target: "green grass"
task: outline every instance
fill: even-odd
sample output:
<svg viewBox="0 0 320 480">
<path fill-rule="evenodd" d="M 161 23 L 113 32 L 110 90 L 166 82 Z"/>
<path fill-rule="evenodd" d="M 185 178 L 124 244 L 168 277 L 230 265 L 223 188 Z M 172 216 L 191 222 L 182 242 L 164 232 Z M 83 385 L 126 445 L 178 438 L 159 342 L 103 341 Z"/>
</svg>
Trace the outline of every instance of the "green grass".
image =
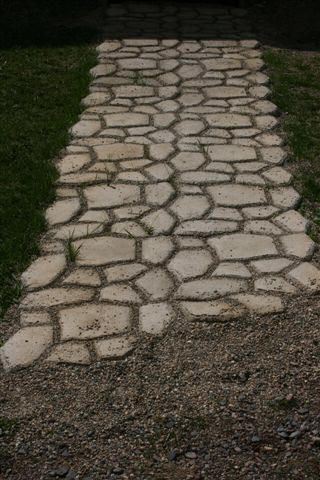
<svg viewBox="0 0 320 480">
<path fill-rule="evenodd" d="M 21 290 L 17 281 L 19 273 L 26 268 L 32 256 L 38 253 L 37 241 L 45 226 L 43 211 L 54 198 L 53 184 L 56 177 L 56 172 L 51 161 L 68 141 L 68 128 L 75 122 L 80 111 L 80 99 L 86 95 L 89 80 L 88 71 L 96 63 L 94 49 L 88 45 L 53 48 L 45 47 L 14 48 L 10 50 L 0 50 L 0 319 L 11 304 L 18 299 Z"/>
<path fill-rule="evenodd" d="M 268 50 L 265 55 L 266 62 L 270 70 L 273 87 L 273 100 L 284 113 L 283 126 L 286 133 L 291 153 L 291 161 L 293 166 L 296 186 L 303 196 L 305 202 L 302 206 L 310 215 L 313 220 L 320 223 L 320 54 L 308 54 L 297 52 Z"/>
</svg>

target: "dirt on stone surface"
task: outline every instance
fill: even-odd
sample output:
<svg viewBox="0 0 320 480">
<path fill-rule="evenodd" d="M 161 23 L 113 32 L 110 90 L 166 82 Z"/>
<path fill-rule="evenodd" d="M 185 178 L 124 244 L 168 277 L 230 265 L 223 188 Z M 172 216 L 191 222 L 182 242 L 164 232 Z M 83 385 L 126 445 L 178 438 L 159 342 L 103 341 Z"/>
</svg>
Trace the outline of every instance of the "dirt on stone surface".
<svg viewBox="0 0 320 480">
<path fill-rule="evenodd" d="M 19 480 L 60 478 L 75 479 L 200 479 L 318 479 L 320 468 L 320 387 L 319 376 L 320 344 L 319 321 L 320 299 L 315 296 L 294 299 L 285 313 L 259 318 L 251 316 L 241 320 L 210 324 L 204 323 L 187 324 L 188 320 L 180 318 L 165 337 L 143 341 L 134 353 L 122 361 L 96 364 L 89 367 L 57 366 L 52 368 L 41 365 L 0 377 L 1 428 L 0 432 L 1 478 Z"/>
</svg>

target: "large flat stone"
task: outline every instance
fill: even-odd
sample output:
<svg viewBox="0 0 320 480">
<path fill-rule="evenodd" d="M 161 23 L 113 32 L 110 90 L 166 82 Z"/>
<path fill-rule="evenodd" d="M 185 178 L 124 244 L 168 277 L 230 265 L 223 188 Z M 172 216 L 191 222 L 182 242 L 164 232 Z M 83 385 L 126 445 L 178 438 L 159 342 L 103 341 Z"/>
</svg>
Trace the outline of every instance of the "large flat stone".
<svg viewBox="0 0 320 480">
<path fill-rule="evenodd" d="M 144 154 L 144 149 L 143 145 L 118 143 L 115 143 L 107 145 L 94 145 L 93 149 L 99 160 L 104 160 L 102 161 L 111 160 L 119 160 L 137 158 L 142 158 Z"/>
<path fill-rule="evenodd" d="M 288 277 L 302 285 L 308 289 L 314 291 L 320 290 L 320 271 L 314 266 L 310 263 L 306 262 L 303 262 L 295 268 L 288 273 Z"/>
<path fill-rule="evenodd" d="M 176 297 L 182 299 L 187 299 L 208 300 L 218 298 L 229 294 L 241 292 L 247 289 L 247 282 L 241 279 L 229 278 L 211 278 L 209 279 L 195 280 L 187 282 L 181 285 L 177 291 Z"/>
<path fill-rule="evenodd" d="M 257 159 L 256 153 L 254 148 L 252 147 L 233 145 L 216 145 L 208 147 L 208 154 L 211 160 L 215 161 L 226 162 L 237 162 L 253 160 Z"/>
<path fill-rule="evenodd" d="M 194 302 L 190 301 L 188 302 L 181 302 L 180 305 L 183 313 L 190 317 L 191 320 L 200 321 L 223 321 L 238 318 L 244 315 L 245 311 L 243 308 L 234 306 L 227 303 L 223 301 L 200 301 Z"/>
<path fill-rule="evenodd" d="M 121 261 L 129 261 L 135 259 L 135 241 L 131 239 L 112 237 L 96 237 L 92 238 L 84 239 L 74 242 L 75 248 L 79 248 L 79 255 L 75 262 L 79 265 L 104 265 Z"/>
<path fill-rule="evenodd" d="M 50 255 L 41 257 L 34 261 L 29 267 L 22 275 L 21 278 L 22 284 L 26 287 L 30 289 L 36 288 L 43 287 L 49 284 L 54 280 L 62 273 L 65 268 L 66 264 L 66 260 L 64 254 L 57 254 L 55 255 Z"/>
<path fill-rule="evenodd" d="M 16 367 L 24 367 L 31 364 L 39 358 L 51 344 L 53 340 L 53 328 L 50 326 L 38 325 L 40 326 L 32 326 L 21 329 L 8 340 L 0 350 L 0 356 L 4 369 L 8 371 Z"/>
<path fill-rule="evenodd" d="M 237 233 L 217 238 L 213 238 L 208 240 L 209 245 L 216 250 L 218 255 L 221 260 L 239 260 L 252 259 L 265 256 L 277 255 L 278 253 L 271 237 L 260 235 Z"/>
<path fill-rule="evenodd" d="M 237 301 L 251 311 L 251 312 L 263 315 L 267 314 L 283 312 L 284 308 L 281 298 L 269 295 L 268 296 L 264 295 L 241 294 L 230 297 Z"/>
<path fill-rule="evenodd" d="M 170 304 L 164 302 L 159 303 L 148 304 L 140 307 L 139 318 L 139 325 L 140 331 L 147 334 L 158 335 L 162 333 L 168 326 L 174 317 L 174 311 Z"/>
<path fill-rule="evenodd" d="M 242 127 L 248 127 L 252 125 L 250 117 L 244 115 L 236 114 L 232 113 L 232 114 L 221 113 L 219 114 L 215 114 L 207 115 L 206 118 L 210 126 L 215 127 L 223 128 Z"/>
<path fill-rule="evenodd" d="M 93 296 L 94 292 L 90 289 L 70 288 L 50 288 L 41 290 L 36 292 L 30 293 L 25 297 L 21 303 L 21 307 L 27 309 L 36 308 L 40 308 L 53 307 L 58 305 L 78 303 L 90 300 Z"/>
<path fill-rule="evenodd" d="M 171 291 L 173 287 L 173 283 L 169 276 L 165 270 L 160 268 L 154 268 L 142 276 L 136 281 L 136 285 L 152 300 L 159 300 L 163 299 L 167 297 Z"/>
<path fill-rule="evenodd" d="M 69 199 L 56 201 L 52 206 L 47 209 L 46 214 L 46 219 L 49 225 L 55 225 L 60 223 L 64 223 L 69 221 L 79 212 L 80 208 L 80 202 L 78 198 L 71 198 Z"/>
<path fill-rule="evenodd" d="M 190 235 L 209 236 L 214 234 L 232 232 L 238 230 L 238 222 L 219 220 L 210 220 L 206 219 L 204 220 L 190 220 L 182 222 L 175 230 L 175 234 L 180 235 Z"/>
<path fill-rule="evenodd" d="M 177 253 L 171 260 L 168 265 L 168 269 L 180 279 L 182 280 L 193 277 L 204 275 L 210 266 L 213 260 L 211 255 L 209 251 L 201 249 L 202 250 L 182 250 Z"/>
<path fill-rule="evenodd" d="M 101 339 L 95 341 L 94 344 L 98 360 L 99 359 L 116 359 L 125 357 L 129 353 L 134 349 L 135 343 L 135 338 L 132 336 L 122 336 L 113 338 Z"/>
<path fill-rule="evenodd" d="M 217 206 L 223 206 L 238 207 L 255 204 L 263 204 L 267 202 L 263 188 L 253 186 L 241 185 L 229 184 L 227 185 L 223 185 L 208 187 L 208 191 Z"/>
<path fill-rule="evenodd" d="M 145 114 L 135 113 L 129 113 L 125 112 L 127 113 L 109 114 L 104 117 L 107 127 L 125 127 L 140 126 L 149 125 L 149 116 Z"/>
<path fill-rule="evenodd" d="M 88 204 L 88 208 L 100 208 L 104 207 L 109 208 L 129 204 L 136 203 L 140 201 L 140 187 L 135 185 L 120 184 L 116 184 L 115 186 L 104 185 L 100 185 L 90 186 L 84 189 L 84 194 L 87 200 Z"/>
<path fill-rule="evenodd" d="M 71 308 L 61 310 L 59 314 L 59 320 L 61 331 L 61 339 L 66 340 L 75 339 L 79 340 L 95 338 L 103 336 L 117 334 L 125 332 L 130 327 L 130 308 L 126 306 L 113 305 L 107 304 L 100 304 L 96 305 L 91 303 Z"/>
</svg>

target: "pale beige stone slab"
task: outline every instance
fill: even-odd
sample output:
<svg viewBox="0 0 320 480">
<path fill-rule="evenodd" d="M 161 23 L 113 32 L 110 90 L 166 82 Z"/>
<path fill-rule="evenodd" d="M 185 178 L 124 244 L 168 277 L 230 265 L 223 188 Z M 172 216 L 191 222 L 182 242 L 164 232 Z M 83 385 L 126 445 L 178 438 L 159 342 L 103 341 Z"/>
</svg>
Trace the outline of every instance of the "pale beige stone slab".
<svg viewBox="0 0 320 480">
<path fill-rule="evenodd" d="M 53 340 L 53 328 L 50 326 L 41 325 L 37 326 L 32 326 L 26 327 L 20 330 L 9 339 L 0 350 L 0 356 L 4 369 L 8 371 L 17 367 L 24 367 L 29 365 L 38 359 L 45 351 L 49 347 Z"/>
<path fill-rule="evenodd" d="M 310 290 L 314 291 L 318 291 L 320 288 L 320 273 L 319 269 L 314 266 L 310 263 L 306 262 L 302 262 L 299 266 L 292 270 L 288 274 L 288 278 L 297 282 L 305 287 Z"/>
<path fill-rule="evenodd" d="M 90 289 L 80 288 L 66 288 L 51 288 L 40 290 L 36 292 L 30 293 L 23 299 L 20 305 L 23 309 L 42 308 L 51 307 L 64 304 L 69 304 L 78 303 L 90 300 L 93 296 L 94 292 Z"/>
<path fill-rule="evenodd" d="M 209 218 L 224 220 L 228 220 L 241 221 L 243 217 L 242 218 L 241 212 L 237 209 L 233 208 L 221 207 L 217 207 L 212 210 L 208 217 Z"/>
<path fill-rule="evenodd" d="M 208 279 L 202 279 L 186 282 L 179 287 L 176 293 L 176 297 L 180 299 L 186 299 L 209 300 L 221 297 L 229 294 L 241 292 L 247 290 L 247 283 L 245 280 L 233 278 L 212 278 Z"/>
<path fill-rule="evenodd" d="M 142 257 L 143 261 L 151 262 L 153 264 L 160 264 L 164 262 L 170 255 L 174 249 L 174 245 L 172 241 L 169 237 L 165 236 L 159 236 L 155 237 L 149 238 L 143 240 L 142 245 Z"/>
<path fill-rule="evenodd" d="M 309 258 L 313 253 L 315 249 L 315 243 L 304 233 L 297 233 L 295 234 L 287 235 L 280 237 L 280 239 L 284 253 L 287 255 L 291 255 L 300 258 Z"/>
<path fill-rule="evenodd" d="M 220 276 L 246 278 L 251 278 L 251 274 L 247 267 L 243 264 L 238 262 L 228 262 L 226 263 L 220 263 L 213 273 L 212 276 Z"/>
<path fill-rule="evenodd" d="M 278 254 L 277 250 L 271 237 L 260 235 L 237 233 L 217 238 L 213 238 L 208 240 L 209 245 L 216 250 L 218 255 L 221 260 L 243 260 L 265 256 L 270 256 Z"/>
<path fill-rule="evenodd" d="M 294 210 L 290 210 L 285 212 L 274 218 L 274 222 L 278 225 L 285 228 L 290 231 L 296 233 L 304 232 L 307 230 L 309 223 L 300 213 Z"/>
<path fill-rule="evenodd" d="M 142 158 L 144 154 L 144 148 L 142 145 L 132 144 L 115 143 L 108 145 L 98 144 L 92 147 L 99 160 L 120 160 L 134 158 Z"/>
<path fill-rule="evenodd" d="M 269 295 L 267 296 L 247 294 L 241 294 L 230 297 L 237 301 L 244 306 L 254 313 L 262 315 L 274 313 L 279 313 L 284 310 L 284 306 L 281 298 Z"/>
<path fill-rule="evenodd" d="M 203 60 L 204 65 L 205 65 L 208 70 L 215 70 L 219 71 L 236 69 L 240 69 L 241 67 L 241 63 L 239 60 L 223 58 L 215 58 L 213 59 Z"/>
<path fill-rule="evenodd" d="M 203 122 L 199 120 L 183 120 L 175 125 L 174 128 L 176 132 L 180 135 L 184 135 L 187 136 L 192 135 L 196 135 L 203 131 L 205 128 L 205 126 Z"/>
<path fill-rule="evenodd" d="M 233 232 L 238 230 L 238 223 L 233 221 L 217 220 L 203 219 L 205 220 L 188 220 L 183 222 L 179 224 L 175 230 L 175 234 L 180 235 L 193 235 L 208 236 L 221 233 Z"/>
<path fill-rule="evenodd" d="M 34 261 L 24 273 L 22 274 L 21 279 L 23 285 L 29 289 L 33 289 L 46 286 L 55 280 L 64 270 L 66 266 L 66 262 L 65 255 L 61 254 L 51 255 L 41 257 Z"/>
<path fill-rule="evenodd" d="M 20 315 L 20 322 L 21 326 L 29 326 L 41 324 L 50 324 L 51 322 L 51 318 L 49 313 L 45 311 L 37 312 L 28 312 L 22 311 Z"/>
<path fill-rule="evenodd" d="M 138 263 L 132 263 L 130 264 L 118 265 L 106 268 L 104 271 L 105 274 L 109 283 L 113 282 L 130 280 L 136 277 L 143 272 L 144 272 L 148 269 L 145 265 Z"/>
<path fill-rule="evenodd" d="M 144 228 L 141 227 L 137 222 L 133 221 L 125 221 L 121 222 L 117 222 L 113 224 L 111 228 L 111 232 L 114 233 L 128 236 L 133 237 L 144 237 L 148 234 L 147 233 Z"/>
<path fill-rule="evenodd" d="M 241 185 L 229 184 L 227 185 L 223 185 L 208 187 L 208 192 L 214 201 L 217 206 L 223 206 L 238 207 L 255 204 L 263 204 L 267 203 L 267 201 L 263 188 L 253 186 Z"/>
<path fill-rule="evenodd" d="M 245 88 L 240 87 L 224 86 L 217 86 L 215 87 L 211 87 L 205 88 L 205 92 L 208 97 L 211 98 L 225 98 L 244 97 L 246 96 L 246 92 Z"/>
<path fill-rule="evenodd" d="M 99 275 L 97 271 L 91 268 L 78 268 L 74 270 L 64 279 L 63 284 L 71 284 L 89 286 L 95 287 L 100 285 L 101 281 Z"/>
<path fill-rule="evenodd" d="M 84 153 L 80 154 L 73 154 L 67 155 L 57 163 L 57 167 L 60 173 L 63 174 L 72 173 L 78 171 L 82 168 L 87 165 L 91 162 L 91 158 L 89 153 Z"/>
<path fill-rule="evenodd" d="M 122 59 L 118 60 L 118 62 L 119 66 L 123 69 L 134 70 L 143 70 L 156 68 L 156 61 L 151 59 L 135 58 L 129 59 L 131 58 L 125 58 L 127 59 Z"/>
<path fill-rule="evenodd" d="M 113 305 L 109 304 L 99 304 L 97 305 L 90 303 L 66 309 L 60 311 L 59 316 L 59 322 L 61 330 L 61 340 L 69 340 L 73 339 L 80 340 L 95 338 L 102 336 L 117 334 L 125 332 L 130 327 L 130 308 L 126 306 Z"/>
<path fill-rule="evenodd" d="M 95 265 L 104 265 L 120 261 L 127 261 L 134 260 L 136 255 L 135 248 L 135 241 L 131 239 L 122 238 L 107 236 L 103 237 L 99 237 L 84 239 L 74 242 L 75 248 L 79 248 L 79 254 L 76 260 L 77 265 L 86 265 L 90 266 Z"/>
<path fill-rule="evenodd" d="M 88 203 L 88 208 L 108 208 L 120 206 L 127 204 L 136 203 L 140 201 L 140 187 L 135 185 L 117 184 L 113 186 L 105 185 L 100 185 L 90 186 L 84 189 L 84 194 Z"/>
<path fill-rule="evenodd" d="M 245 311 L 243 308 L 234 306 L 227 303 L 223 301 L 199 301 L 197 302 L 181 302 L 180 305 L 182 312 L 191 317 L 192 320 L 205 321 L 212 321 L 227 320 L 231 319 L 238 318 L 244 315 Z"/>
<path fill-rule="evenodd" d="M 257 279 L 254 283 L 255 290 L 262 290 L 270 292 L 282 293 L 289 294 L 293 294 L 297 293 L 297 289 L 292 285 L 285 280 L 283 277 L 273 276 L 269 275 L 271 276 L 264 277 Z"/>
<path fill-rule="evenodd" d="M 87 365 L 91 363 L 90 353 L 86 345 L 83 343 L 74 342 L 70 341 L 55 346 L 50 354 L 46 360 L 47 362 Z"/>
<path fill-rule="evenodd" d="M 146 227 L 149 233 L 153 235 L 168 233 L 171 231 L 175 223 L 175 219 L 164 209 L 159 209 L 143 217 L 141 221 Z"/>
<path fill-rule="evenodd" d="M 269 218 L 278 212 L 279 210 L 275 207 L 271 205 L 267 205 L 265 206 L 251 207 L 243 208 L 242 211 L 245 217 L 254 219 L 254 218 L 258 219 Z"/>
<path fill-rule="evenodd" d="M 208 153 L 212 161 L 229 162 L 236 162 L 252 160 L 256 160 L 256 153 L 254 148 L 250 147 L 241 146 L 233 145 L 217 145 L 213 146 L 208 146 Z"/>
<path fill-rule="evenodd" d="M 173 321 L 174 317 L 174 311 L 171 305 L 165 302 L 149 304 L 140 307 L 139 318 L 139 328 L 141 332 L 153 335 L 158 335 L 162 333 L 169 325 Z"/>
<path fill-rule="evenodd" d="M 168 269 L 181 280 L 193 277 L 204 275 L 210 266 L 213 260 L 211 255 L 209 251 L 202 249 L 200 250 L 183 250 L 178 252 L 171 260 L 168 265 Z"/>
<path fill-rule="evenodd" d="M 163 269 L 159 268 L 154 268 L 139 278 L 135 283 L 145 294 L 149 296 L 151 300 L 159 300 L 167 298 L 173 287 L 173 283 L 167 272 Z"/>
<path fill-rule="evenodd" d="M 149 146 L 150 157 L 155 160 L 160 161 L 167 159 L 174 151 L 174 150 L 173 146 L 169 143 L 158 143 L 160 144 L 150 145 L 150 148 Z"/>
<path fill-rule="evenodd" d="M 292 261 L 286 258 L 275 258 L 277 259 L 272 259 L 260 260 L 252 262 L 250 264 L 257 272 L 262 273 L 276 273 L 280 272 L 286 268 L 293 263 Z"/>
<path fill-rule="evenodd" d="M 94 344 L 96 352 L 98 359 L 116 359 L 125 357 L 129 353 L 134 349 L 135 343 L 135 338 L 132 336 L 123 336 L 107 339 L 100 339 L 95 341 Z"/>
<path fill-rule="evenodd" d="M 220 114 L 205 115 L 209 125 L 213 127 L 227 128 L 238 127 L 248 127 L 252 125 L 250 117 L 243 115 L 222 113 Z"/>
<path fill-rule="evenodd" d="M 188 171 L 180 173 L 180 178 L 181 182 L 195 184 L 210 184 L 227 182 L 230 178 L 230 176 L 222 173 L 211 172 L 207 171 Z"/>
<path fill-rule="evenodd" d="M 174 212 L 179 218 L 181 220 L 192 219 L 190 218 L 198 219 L 202 217 L 206 213 L 210 207 L 210 205 L 207 199 L 204 195 L 181 195 L 174 201 L 170 207 L 170 210 Z"/>
<path fill-rule="evenodd" d="M 100 295 L 100 300 L 104 301 L 124 303 L 133 304 L 141 304 L 141 299 L 137 292 L 133 289 L 130 285 L 117 283 L 117 284 L 107 286 L 101 290 Z"/>
<path fill-rule="evenodd" d="M 244 225 L 244 232 L 247 233 L 256 233 L 270 235 L 279 235 L 283 234 L 283 230 L 282 230 L 268 220 L 249 220 L 251 221 L 247 221 Z"/>
<path fill-rule="evenodd" d="M 205 158 L 202 153 L 192 152 L 179 152 L 171 161 L 174 167 L 179 171 L 183 171 L 196 170 L 205 163 Z"/>
<path fill-rule="evenodd" d="M 161 183 L 147 185 L 145 189 L 146 199 L 147 203 L 151 205 L 156 205 L 160 206 L 165 204 L 173 196 L 175 192 L 172 186 L 167 182 L 159 182 Z"/>
<path fill-rule="evenodd" d="M 139 217 L 144 213 L 145 213 L 150 210 L 150 207 L 146 205 L 134 205 L 130 206 L 122 207 L 112 210 L 116 218 L 120 220 L 123 219 L 130 219 Z"/>
<path fill-rule="evenodd" d="M 262 175 L 268 180 L 273 183 L 277 185 L 288 184 L 290 183 L 292 179 L 292 175 L 281 167 L 275 167 L 263 172 Z"/>
<path fill-rule="evenodd" d="M 107 127 L 125 127 L 140 126 L 149 125 L 149 117 L 147 114 L 135 113 L 118 113 L 113 114 L 109 114 L 104 117 Z"/>
<path fill-rule="evenodd" d="M 124 86 L 119 86 L 112 89 L 116 97 L 123 98 L 127 98 L 148 97 L 153 96 L 155 92 L 154 88 L 149 86 L 129 85 L 122 85 Z M 107 118 L 109 117 L 105 117 L 105 119 Z"/>
<path fill-rule="evenodd" d="M 101 125 L 100 121 L 94 120 L 81 120 L 73 126 L 70 130 L 71 135 L 74 137 L 90 137 L 94 135 L 101 129 Z"/>
<path fill-rule="evenodd" d="M 104 228 L 103 224 L 95 222 L 93 223 L 83 223 L 64 225 L 57 229 L 54 238 L 62 240 L 75 239 L 83 237 L 87 237 L 91 235 L 95 235 L 101 233 Z"/>
<path fill-rule="evenodd" d="M 79 212 L 80 208 L 80 202 L 78 198 L 70 198 L 72 199 L 60 200 L 56 201 L 52 206 L 47 209 L 46 214 L 46 219 L 49 225 L 55 225 L 60 223 L 64 223 L 69 221 Z"/>
</svg>

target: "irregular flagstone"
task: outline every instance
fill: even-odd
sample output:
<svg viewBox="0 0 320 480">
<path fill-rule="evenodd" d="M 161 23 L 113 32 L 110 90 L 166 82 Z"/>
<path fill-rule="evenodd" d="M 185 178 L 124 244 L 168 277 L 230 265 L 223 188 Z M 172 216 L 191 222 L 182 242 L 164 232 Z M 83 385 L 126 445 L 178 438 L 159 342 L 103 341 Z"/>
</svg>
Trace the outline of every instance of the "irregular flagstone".
<svg viewBox="0 0 320 480">
<path fill-rule="evenodd" d="M 179 287 L 176 293 L 176 297 L 180 299 L 196 299 L 203 300 L 219 298 L 219 297 L 234 293 L 238 293 L 247 289 L 247 282 L 243 280 L 232 278 L 214 278 L 210 279 L 195 280 L 186 282 Z"/>
<path fill-rule="evenodd" d="M 191 220 L 182 222 L 175 230 L 175 234 L 180 235 L 190 235 L 197 234 L 201 236 L 209 236 L 213 234 L 217 234 L 221 233 L 232 232 L 238 230 L 238 222 L 219 220 L 206 220 Z"/>
<path fill-rule="evenodd" d="M 66 260 L 64 254 L 59 254 L 55 255 L 52 255 L 41 257 L 34 261 L 24 273 L 22 274 L 21 279 L 23 285 L 29 289 L 33 289 L 46 286 L 54 280 L 62 273 L 66 266 Z"/>
<path fill-rule="evenodd" d="M 50 324 L 51 322 L 51 317 L 49 313 L 45 311 L 37 312 L 32 312 L 22 311 L 20 315 L 20 322 L 21 326 L 30 326 L 40 324 Z"/>
<path fill-rule="evenodd" d="M 79 250 L 79 255 L 76 260 L 77 265 L 104 265 L 109 263 L 113 263 L 121 261 L 127 261 L 134 260 L 136 255 L 135 246 L 135 241 L 132 239 L 118 238 L 105 236 L 107 237 L 98 237 L 81 240 L 74 242 L 75 248 Z"/>
<path fill-rule="evenodd" d="M 209 146 L 208 150 L 208 154 L 212 161 L 229 162 L 238 162 L 243 161 L 254 160 L 257 158 L 255 149 L 251 147 L 240 146 L 234 145 L 217 145 L 213 146 Z"/>
<path fill-rule="evenodd" d="M 173 165 L 177 170 L 181 171 L 196 170 L 202 165 L 205 163 L 205 158 L 203 154 L 202 153 L 192 152 L 181 152 L 172 159 L 171 161 Z"/>
<path fill-rule="evenodd" d="M 140 296 L 136 293 L 130 285 L 122 284 L 118 283 L 113 285 L 108 286 L 102 289 L 100 295 L 100 300 L 104 301 L 124 303 L 135 304 L 140 304 L 141 300 Z"/>
<path fill-rule="evenodd" d="M 278 225 L 285 228 L 290 231 L 295 233 L 298 232 L 304 232 L 307 230 L 309 223 L 300 213 L 294 210 L 290 210 L 274 218 L 274 222 Z"/>
<path fill-rule="evenodd" d="M 213 273 L 212 276 L 219 276 L 223 277 L 224 276 L 244 278 L 251 278 L 251 274 L 247 267 L 243 264 L 238 262 L 229 262 L 225 263 L 220 263 L 219 265 Z"/>
<path fill-rule="evenodd" d="M 98 359 L 116 359 L 125 357 L 129 353 L 134 349 L 135 343 L 135 338 L 132 336 L 122 336 L 106 339 L 100 339 L 95 341 L 94 344 L 96 352 Z"/>
<path fill-rule="evenodd" d="M 52 326 L 46 326 L 43 325 L 39 326 L 32 326 L 23 328 L 10 338 L 0 350 L 0 355 L 1 361 L 5 370 L 10 370 L 17 367 L 24 367 L 32 363 L 40 357 L 51 344 L 53 340 L 53 330 Z"/>
<path fill-rule="evenodd" d="M 169 183 L 165 182 L 161 182 L 153 185 L 146 185 L 145 191 L 146 197 L 148 204 L 153 205 L 158 205 L 160 206 L 166 203 L 174 194 L 174 189 Z"/>
<path fill-rule="evenodd" d="M 236 207 L 249 205 L 254 204 L 263 204 L 267 202 L 265 194 L 263 189 L 259 187 L 242 185 L 229 184 L 229 185 L 214 186 L 207 189 L 209 193 L 212 197 L 216 205 L 223 206 L 236 206 Z"/>
<path fill-rule="evenodd" d="M 310 257 L 313 253 L 315 248 L 315 244 L 306 234 L 302 233 L 296 233 L 298 234 L 287 235 L 280 237 L 280 241 L 282 245 L 283 250 L 286 255 L 291 255 L 295 257 L 302 258 L 306 258 Z"/>
<path fill-rule="evenodd" d="M 252 267 L 257 271 L 260 273 L 276 273 L 280 272 L 286 268 L 293 263 L 292 261 L 286 258 L 275 258 L 277 259 L 256 260 L 258 261 L 251 262 Z"/>
<path fill-rule="evenodd" d="M 269 295 L 269 296 L 256 295 L 248 294 L 241 294 L 230 297 L 237 301 L 253 312 L 261 315 L 275 313 L 279 313 L 284 310 L 284 306 L 281 298 Z"/>
<path fill-rule="evenodd" d="M 168 269 L 181 280 L 188 278 L 193 277 L 204 275 L 210 266 L 212 262 L 212 257 L 209 251 L 201 249 L 202 250 L 182 250 L 177 253 L 168 264 Z"/>
<path fill-rule="evenodd" d="M 162 333 L 169 325 L 173 321 L 174 317 L 174 311 L 171 305 L 167 303 L 163 302 L 161 303 L 157 303 L 147 304 L 141 307 L 139 313 L 139 328 L 141 332 L 154 335 L 158 335 Z"/>
<path fill-rule="evenodd" d="M 68 340 L 73 339 L 80 340 L 94 338 L 107 335 L 123 333 L 130 327 L 130 308 L 125 306 L 102 304 L 97 305 L 90 303 L 79 306 L 62 310 L 59 312 L 59 321 L 61 329 L 61 340 Z"/>
<path fill-rule="evenodd" d="M 98 273 L 93 269 L 92 269 L 81 268 L 74 270 L 64 280 L 63 283 L 66 284 L 72 284 L 88 286 L 99 286 L 101 283 L 100 277 Z"/>
<path fill-rule="evenodd" d="M 212 115 L 207 115 L 206 118 L 210 126 L 217 127 L 224 127 L 228 128 L 235 127 L 248 127 L 252 125 L 250 118 L 248 116 L 235 114 L 214 114 Z"/>
<path fill-rule="evenodd" d="M 87 347 L 84 343 L 71 342 L 66 342 L 59 345 L 55 346 L 53 350 L 46 360 L 48 362 L 58 363 L 79 364 L 86 365 L 91 363 L 90 353 Z"/>
<path fill-rule="evenodd" d="M 146 227 L 148 232 L 152 235 L 155 234 L 160 234 L 169 233 L 172 229 L 175 223 L 175 221 L 173 217 L 163 209 L 161 209 L 147 215 L 143 217 L 142 222 Z"/>
<path fill-rule="evenodd" d="M 193 320 L 200 321 L 221 321 L 228 320 L 241 317 L 245 314 L 245 309 L 241 307 L 228 304 L 227 302 L 221 301 L 202 301 L 198 302 L 181 302 L 180 305 L 182 312 L 188 316 Z"/>
<path fill-rule="evenodd" d="M 181 220 L 193 218 L 201 218 L 206 212 L 210 207 L 210 205 L 207 199 L 204 195 L 183 195 L 178 198 L 173 203 L 170 207 L 170 210 L 174 212 L 179 218 Z"/>
<path fill-rule="evenodd" d="M 264 277 L 258 279 L 254 282 L 255 290 L 259 290 L 270 291 L 280 293 L 292 294 L 296 293 L 296 289 L 293 285 L 289 284 L 286 280 L 280 277 L 274 276 L 270 276 Z"/>
<path fill-rule="evenodd" d="M 140 186 L 122 184 L 118 184 L 114 186 L 104 185 L 97 185 L 88 187 L 84 189 L 84 194 L 87 200 L 88 204 L 88 208 L 108 208 L 112 207 L 119 206 L 126 204 L 136 203 L 140 201 Z"/>
<path fill-rule="evenodd" d="M 277 255 L 277 250 L 271 237 L 259 235 L 237 233 L 217 238 L 213 238 L 208 240 L 209 245 L 216 250 L 220 260 L 230 260 L 237 259 L 242 260 L 266 256 Z"/>
<path fill-rule="evenodd" d="M 104 271 L 107 278 L 108 282 L 112 282 L 130 280 L 134 278 L 143 272 L 147 270 L 146 266 L 139 263 L 130 263 L 132 264 L 120 265 L 106 268 Z"/>
<path fill-rule="evenodd" d="M 88 301 L 92 299 L 94 293 L 91 289 L 69 288 L 52 288 L 36 291 L 38 292 L 29 293 L 22 301 L 20 305 L 24 309 L 53 307 L 58 305 L 67 304 L 80 303 L 84 301 Z"/>
<path fill-rule="evenodd" d="M 115 143 L 110 145 L 97 144 L 93 149 L 99 160 L 120 160 L 128 158 L 139 158 L 143 157 L 144 153 L 144 149 L 142 145 L 130 144 Z"/>
<path fill-rule="evenodd" d="M 292 270 L 288 274 L 288 278 L 295 281 L 310 290 L 316 291 L 320 290 L 320 271 L 316 267 L 311 264 L 307 262 L 302 262 L 299 266 Z"/>
<path fill-rule="evenodd" d="M 142 241 L 142 260 L 145 261 L 150 262 L 153 264 L 159 264 L 164 262 L 170 255 L 174 249 L 174 245 L 171 239 L 165 236 L 158 236 L 156 237 L 148 238 Z"/>
<path fill-rule="evenodd" d="M 146 273 L 142 276 L 135 282 L 138 287 L 152 300 L 158 300 L 166 298 L 169 294 L 173 286 L 173 283 L 166 271 L 160 268 L 156 268 Z"/>
<path fill-rule="evenodd" d="M 56 201 L 52 206 L 47 209 L 46 214 L 46 219 L 49 225 L 54 225 L 67 222 L 73 218 L 80 210 L 80 203 L 78 198 L 70 198 L 72 199 L 60 200 Z"/>
</svg>

